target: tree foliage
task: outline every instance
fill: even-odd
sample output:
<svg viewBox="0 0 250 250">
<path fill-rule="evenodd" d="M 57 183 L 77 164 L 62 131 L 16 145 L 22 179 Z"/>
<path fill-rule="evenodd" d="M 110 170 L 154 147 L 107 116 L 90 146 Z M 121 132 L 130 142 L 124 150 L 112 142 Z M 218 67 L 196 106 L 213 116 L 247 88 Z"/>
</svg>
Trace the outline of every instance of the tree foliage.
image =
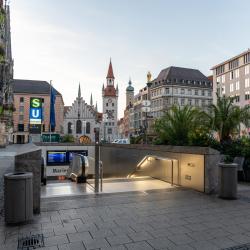
<svg viewBox="0 0 250 250">
<path fill-rule="evenodd" d="M 211 105 L 210 108 L 208 115 L 207 113 L 207 118 L 210 129 L 218 133 L 219 139 L 221 143 L 227 141 L 231 140 L 234 136 L 239 134 L 239 128 L 241 123 L 248 127 L 250 119 L 250 106 L 246 106 L 242 108 L 233 104 L 235 98 L 229 97 L 224 97 L 226 96 L 221 97 L 217 96 L 217 105 Z"/>
<path fill-rule="evenodd" d="M 155 125 L 155 130 L 162 144 L 181 145 L 188 145 L 192 144 L 195 138 L 199 140 L 203 137 L 207 138 L 207 129 L 204 112 L 194 107 L 188 106 L 181 107 L 179 106 L 172 106 L 164 115 L 161 119 L 156 120 Z"/>
</svg>

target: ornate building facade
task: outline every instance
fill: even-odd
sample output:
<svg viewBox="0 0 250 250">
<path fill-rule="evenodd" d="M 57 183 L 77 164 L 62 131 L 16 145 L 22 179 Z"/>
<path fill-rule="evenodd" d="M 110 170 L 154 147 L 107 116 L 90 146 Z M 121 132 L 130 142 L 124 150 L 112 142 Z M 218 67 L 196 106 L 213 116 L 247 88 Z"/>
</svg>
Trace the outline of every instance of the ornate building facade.
<svg viewBox="0 0 250 250">
<path fill-rule="evenodd" d="M 103 85 L 102 91 L 103 103 L 103 117 L 104 115 L 103 124 L 103 138 L 105 141 L 112 142 L 113 140 L 118 138 L 118 128 L 117 124 L 118 118 L 118 85 L 114 86 L 114 82 L 115 78 L 113 73 L 113 69 L 111 59 L 110 62 L 106 79 L 106 86 Z"/>
<path fill-rule="evenodd" d="M 10 11 L 8 5 L 4 5 L 2 0 L 0 0 L 0 133 L 1 131 L 0 140 L 0 144 L 4 145 L 11 140 L 12 127 L 13 127 L 12 113 L 14 109 L 13 102 L 13 92 L 12 88 L 13 70 L 13 63 L 11 49 L 11 44 L 10 21 Z"/>
<path fill-rule="evenodd" d="M 97 104 L 94 108 L 93 102 L 92 93 L 90 99 L 90 105 L 85 102 L 81 96 L 81 88 L 79 83 L 78 95 L 74 102 L 71 106 L 66 106 L 64 116 L 64 125 L 63 123 L 64 130 L 64 134 L 73 135 L 76 141 L 85 142 L 94 142 L 95 138 L 94 129 L 96 128 L 100 128 L 101 125 L 100 120 L 100 115 L 97 110 Z"/>
</svg>

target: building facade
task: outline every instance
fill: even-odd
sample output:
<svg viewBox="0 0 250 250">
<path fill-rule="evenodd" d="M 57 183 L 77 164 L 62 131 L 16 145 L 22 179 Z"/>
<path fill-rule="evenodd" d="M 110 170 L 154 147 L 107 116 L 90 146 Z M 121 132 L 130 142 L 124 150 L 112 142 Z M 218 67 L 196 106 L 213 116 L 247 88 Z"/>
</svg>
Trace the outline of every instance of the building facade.
<svg viewBox="0 0 250 250">
<path fill-rule="evenodd" d="M 90 105 L 86 103 L 83 99 L 81 95 L 81 88 L 79 83 L 78 95 L 71 107 L 69 106 L 65 107 L 64 121 L 63 124 L 64 130 L 64 134 L 73 135 L 76 140 L 82 142 L 90 143 L 95 141 L 95 137 L 94 128 L 100 128 L 101 122 L 100 124 L 99 115 L 97 109 L 97 104 L 94 108 L 92 96 L 91 94 L 90 101 Z"/>
<path fill-rule="evenodd" d="M 13 143 L 29 143 L 31 136 L 35 141 L 40 140 L 42 133 L 50 133 L 50 109 L 51 97 L 50 99 L 51 86 L 48 82 L 44 81 L 26 80 L 14 79 L 13 82 L 14 102 L 15 110 L 13 113 L 13 123 L 14 127 L 13 136 Z M 31 131 L 30 118 L 30 104 L 31 98 L 40 98 L 42 101 L 42 112 L 41 131 L 34 133 Z M 55 128 L 52 132 L 56 133 L 61 134 L 63 129 L 62 125 L 63 123 L 63 118 L 64 104 L 62 96 L 56 89 L 55 91 L 55 122 L 56 124 Z"/>
<path fill-rule="evenodd" d="M 178 105 L 182 106 L 187 105 L 199 107 L 205 110 L 212 102 L 212 84 L 206 76 L 202 74 L 199 70 L 186 68 L 176 67 L 171 66 L 171 67 L 165 69 L 160 72 L 157 78 L 150 82 L 151 115 L 155 118 L 163 117 L 164 111 L 169 109 L 173 105 Z"/>
<path fill-rule="evenodd" d="M 108 71 L 106 79 L 106 86 L 103 85 L 102 91 L 103 105 L 103 116 L 105 117 L 103 123 L 103 137 L 105 141 L 110 142 L 118 138 L 118 128 L 117 124 L 118 118 L 118 95 L 119 93 L 117 84 L 115 88 L 115 78 L 113 73 L 113 69 L 111 59 L 110 61 Z"/>
<path fill-rule="evenodd" d="M 236 104 L 242 107 L 246 105 L 250 104 L 250 49 L 249 49 L 238 55 L 220 63 L 213 67 L 212 66 L 213 74 L 213 102 L 216 103 L 217 99 L 216 93 L 220 96 L 228 96 L 235 97 L 235 104 Z"/>
<path fill-rule="evenodd" d="M 4 145 L 8 143 L 11 139 L 10 135 L 12 134 L 13 130 L 13 124 L 12 113 L 14 109 L 13 102 L 13 90 L 12 86 L 13 72 L 13 63 L 11 45 L 10 19 L 10 9 L 8 5 L 4 6 L 3 1 L 0 1 L 0 133 L 0 145 Z"/>
</svg>

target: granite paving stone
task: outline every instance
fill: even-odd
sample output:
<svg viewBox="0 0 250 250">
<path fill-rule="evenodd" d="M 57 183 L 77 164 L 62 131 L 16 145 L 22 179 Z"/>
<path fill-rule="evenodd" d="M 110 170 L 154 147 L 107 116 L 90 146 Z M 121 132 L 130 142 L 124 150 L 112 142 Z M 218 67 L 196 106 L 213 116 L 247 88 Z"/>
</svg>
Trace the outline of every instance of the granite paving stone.
<svg viewBox="0 0 250 250">
<path fill-rule="evenodd" d="M 151 246 L 146 242 L 145 241 L 141 241 L 141 242 L 130 243 L 126 244 L 125 245 L 128 250 L 151 250 L 153 249 L 152 246 Z"/>
<path fill-rule="evenodd" d="M 176 246 L 174 243 L 167 238 L 165 237 L 159 237 L 161 238 L 151 239 L 147 240 L 148 243 L 155 249 L 161 249 L 168 248 Z"/>
<path fill-rule="evenodd" d="M 60 236 L 56 236 L 48 237 L 44 239 L 45 245 L 46 247 L 50 246 L 54 246 L 60 244 L 68 243 L 69 242 L 67 236 L 65 235 L 58 235 Z"/>
<path fill-rule="evenodd" d="M 58 246 L 57 250 L 85 250 L 85 248 L 83 244 L 83 242 L 79 241 L 81 242 L 75 242 L 66 244 L 58 245 Z"/>
<path fill-rule="evenodd" d="M 70 242 L 77 242 L 85 240 L 91 240 L 93 239 L 90 234 L 89 232 L 81 232 L 79 233 L 71 233 L 67 234 L 68 238 Z"/>
<path fill-rule="evenodd" d="M 120 245 L 131 242 L 132 241 L 128 236 L 124 234 L 125 235 L 119 235 L 106 237 L 107 240 L 111 246 L 118 245 Z"/>
<path fill-rule="evenodd" d="M 97 239 L 89 239 L 85 240 L 84 238 L 83 243 L 84 245 L 87 250 L 92 249 L 97 249 L 103 247 L 103 248 L 106 247 L 110 247 L 110 246 L 106 239 L 99 238 Z"/>
</svg>

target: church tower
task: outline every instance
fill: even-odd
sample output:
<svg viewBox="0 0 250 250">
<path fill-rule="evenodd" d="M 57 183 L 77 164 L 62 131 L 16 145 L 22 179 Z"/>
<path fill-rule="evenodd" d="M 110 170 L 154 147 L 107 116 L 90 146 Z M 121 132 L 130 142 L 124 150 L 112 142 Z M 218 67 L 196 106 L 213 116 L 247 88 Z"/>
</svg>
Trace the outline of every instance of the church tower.
<svg viewBox="0 0 250 250">
<path fill-rule="evenodd" d="M 126 107 L 131 106 L 133 104 L 134 100 L 134 87 L 132 85 L 131 79 L 129 79 L 128 86 L 126 89 Z"/>
<path fill-rule="evenodd" d="M 115 139 L 117 139 L 118 133 L 117 129 L 118 111 L 118 85 L 116 85 L 116 89 L 114 83 L 115 78 L 113 73 L 113 69 L 111 59 L 110 61 L 108 71 L 106 79 L 106 86 L 103 85 L 102 91 L 103 103 L 103 129 L 104 133 L 103 136 L 105 141 L 111 142 Z"/>
</svg>

